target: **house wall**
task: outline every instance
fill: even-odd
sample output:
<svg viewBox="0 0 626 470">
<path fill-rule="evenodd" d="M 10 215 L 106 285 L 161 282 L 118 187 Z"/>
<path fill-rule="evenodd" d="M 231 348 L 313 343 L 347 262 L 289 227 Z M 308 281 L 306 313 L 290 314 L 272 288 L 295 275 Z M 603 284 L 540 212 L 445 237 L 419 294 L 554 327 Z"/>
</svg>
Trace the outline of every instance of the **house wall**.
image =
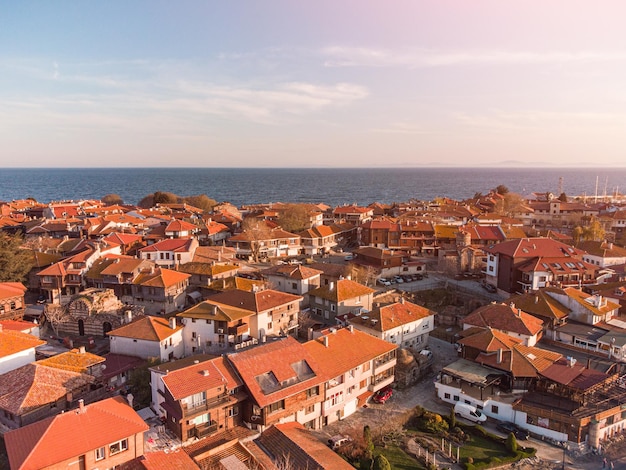
<svg viewBox="0 0 626 470">
<path fill-rule="evenodd" d="M 66 470 L 69 468 L 81 468 L 79 461 L 84 461 L 84 468 L 92 469 L 99 468 L 112 468 L 130 461 L 143 455 L 144 454 L 143 433 L 140 433 L 127 437 L 128 446 L 127 450 L 111 455 L 110 452 L 110 444 L 105 445 L 105 458 L 100 460 L 96 460 L 96 449 L 92 449 L 81 456 L 76 456 L 58 463 L 44 467 L 45 470 Z"/>
<path fill-rule="evenodd" d="M 123 354 L 138 357 L 145 359 L 152 358 L 162 358 L 160 343 L 156 341 L 151 341 L 115 336 L 110 336 L 110 352 L 116 354 Z"/>
<path fill-rule="evenodd" d="M 34 362 L 36 358 L 35 348 L 29 348 L 29 349 L 13 354 L 6 356 L 0 358 L 0 375 L 5 373 L 23 366 L 28 364 Z"/>
</svg>

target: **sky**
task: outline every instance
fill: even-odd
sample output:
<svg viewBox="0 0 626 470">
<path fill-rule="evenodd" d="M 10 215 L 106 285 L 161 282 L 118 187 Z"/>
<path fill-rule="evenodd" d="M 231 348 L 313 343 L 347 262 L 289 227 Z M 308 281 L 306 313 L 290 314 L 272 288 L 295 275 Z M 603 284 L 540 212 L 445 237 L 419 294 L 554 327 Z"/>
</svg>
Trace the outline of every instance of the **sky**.
<svg viewBox="0 0 626 470">
<path fill-rule="evenodd" d="M 0 166 L 7 167 L 352 167 L 512 166 L 625 167 L 626 161 L 626 2 L 565 0 L 537 1 L 436 0 L 194 1 L 182 0 L 38 1 L 0 1 Z"/>
</svg>

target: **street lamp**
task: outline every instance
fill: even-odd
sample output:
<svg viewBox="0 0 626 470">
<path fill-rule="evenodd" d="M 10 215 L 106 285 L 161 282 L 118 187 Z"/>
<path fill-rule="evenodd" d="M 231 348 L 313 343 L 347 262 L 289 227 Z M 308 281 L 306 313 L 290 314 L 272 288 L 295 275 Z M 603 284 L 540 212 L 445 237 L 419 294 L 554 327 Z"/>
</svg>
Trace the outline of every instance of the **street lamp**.
<svg viewBox="0 0 626 470">
<path fill-rule="evenodd" d="M 568 446 L 567 442 L 564 442 L 563 445 L 563 453 L 562 466 L 562 470 L 565 470 L 565 465 L 566 453 L 566 449 L 567 451 Z"/>
</svg>

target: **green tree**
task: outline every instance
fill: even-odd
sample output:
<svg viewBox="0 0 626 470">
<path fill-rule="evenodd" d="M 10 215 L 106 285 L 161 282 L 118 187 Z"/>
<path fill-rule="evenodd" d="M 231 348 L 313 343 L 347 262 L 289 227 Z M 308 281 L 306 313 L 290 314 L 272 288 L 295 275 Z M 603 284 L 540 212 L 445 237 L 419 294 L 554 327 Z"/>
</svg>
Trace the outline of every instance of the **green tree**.
<svg viewBox="0 0 626 470">
<path fill-rule="evenodd" d="M 287 204 L 278 217 L 277 223 L 286 231 L 296 233 L 305 230 L 311 226 L 309 210 L 305 204 Z"/>
<path fill-rule="evenodd" d="M 567 202 L 568 200 L 568 198 L 565 192 L 564 192 L 559 195 L 558 200 L 562 202 Z"/>
<path fill-rule="evenodd" d="M 517 443 L 515 435 L 511 432 L 508 436 L 507 438 L 506 445 L 507 450 L 512 454 L 518 453 L 517 452 Z"/>
<path fill-rule="evenodd" d="M 28 250 L 22 248 L 23 239 L 21 235 L 17 234 L 13 235 L 0 231 L 0 282 L 25 282 L 30 271 L 34 263 L 32 253 Z"/>
<path fill-rule="evenodd" d="M 160 360 L 154 358 L 147 361 L 144 365 L 131 370 L 128 379 L 127 384 L 133 396 L 133 408 L 140 409 L 150 406 L 151 398 L 150 372 L 149 368 L 161 364 Z"/>
<path fill-rule="evenodd" d="M 117 194 L 108 194 L 103 197 L 102 196 L 101 202 L 105 204 L 106 205 L 119 205 L 123 204 L 123 201 L 121 197 Z"/>
<path fill-rule="evenodd" d="M 380 454 L 374 458 L 372 469 L 375 470 L 391 470 L 391 466 L 389 462 L 384 455 Z"/>
</svg>

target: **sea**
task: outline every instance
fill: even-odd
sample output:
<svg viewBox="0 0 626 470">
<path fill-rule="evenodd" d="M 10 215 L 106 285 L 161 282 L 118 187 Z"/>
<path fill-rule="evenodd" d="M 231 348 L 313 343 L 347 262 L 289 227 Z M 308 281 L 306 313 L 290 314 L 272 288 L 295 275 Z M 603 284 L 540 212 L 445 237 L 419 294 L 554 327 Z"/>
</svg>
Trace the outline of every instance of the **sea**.
<svg viewBox="0 0 626 470">
<path fill-rule="evenodd" d="M 118 194 L 126 204 L 136 204 L 145 196 L 158 191 L 170 192 L 182 196 L 205 194 L 219 202 L 227 201 L 238 206 L 259 203 L 288 202 L 324 203 L 333 206 L 348 204 L 368 205 L 373 202 L 388 203 L 416 200 L 430 201 L 438 197 L 461 199 L 472 197 L 477 193 L 485 193 L 499 185 L 504 185 L 511 191 L 527 197 L 534 192 L 565 193 L 569 196 L 593 197 L 620 193 L 626 186 L 626 168 L 565 168 L 482 168 L 475 168 L 216 168 L 72 168 L 0 169 L 0 201 L 8 201 L 30 197 L 42 203 L 65 200 L 99 199 L 108 194 Z"/>
</svg>

